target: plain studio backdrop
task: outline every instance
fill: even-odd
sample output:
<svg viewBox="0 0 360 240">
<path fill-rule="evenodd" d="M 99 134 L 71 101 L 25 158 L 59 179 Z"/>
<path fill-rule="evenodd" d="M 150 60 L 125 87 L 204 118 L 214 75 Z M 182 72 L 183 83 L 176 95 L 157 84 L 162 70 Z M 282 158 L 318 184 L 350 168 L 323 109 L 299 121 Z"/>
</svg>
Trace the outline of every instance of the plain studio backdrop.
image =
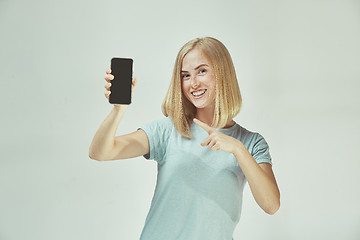
<svg viewBox="0 0 360 240">
<path fill-rule="evenodd" d="M 360 149 L 359 145 L 360 101 L 358 93 L 360 86 L 360 2 L 355 0 L 257 1 L 244 0 L 238 1 L 64 1 L 20 1 L 0 0 L 1 130 L 0 197 L 0 240 L 92 240 L 139 239 L 150 205 L 156 181 L 157 164 L 142 157 L 125 160 L 99 162 L 88 158 L 89 146 L 96 131 L 112 109 L 104 95 L 104 76 L 113 56 L 134 58 L 134 74 L 139 80 L 131 104 L 119 125 L 117 135 L 129 133 L 148 122 L 162 118 L 161 104 L 169 85 L 176 54 L 184 43 L 196 37 L 212 36 L 223 42 L 232 55 L 243 100 L 242 110 L 234 120 L 247 129 L 261 133 L 270 145 L 274 171 L 281 191 L 281 208 L 273 217 L 263 212 L 252 197 L 249 187 L 245 187 L 242 215 L 234 234 L 234 240 L 272 240 L 335 239 L 360 240 Z"/>
</svg>

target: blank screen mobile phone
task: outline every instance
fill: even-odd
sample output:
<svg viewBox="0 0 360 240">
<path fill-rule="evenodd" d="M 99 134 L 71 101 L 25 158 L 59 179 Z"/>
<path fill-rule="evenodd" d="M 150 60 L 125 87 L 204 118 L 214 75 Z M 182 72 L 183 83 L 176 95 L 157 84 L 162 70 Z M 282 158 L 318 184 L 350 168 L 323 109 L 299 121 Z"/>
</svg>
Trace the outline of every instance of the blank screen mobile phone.
<svg viewBox="0 0 360 240">
<path fill-rule="evenodd" d="M 114 79 L 111 81 L 111 85 L 110 89 L 111 93 L 109 97 L 109 102 L 112 104 L 131 104 L 132 80 L 132 74 L 133 60 L 129 58 L 111 58 L 111 74 L 114 75 Z"/>
</svg>

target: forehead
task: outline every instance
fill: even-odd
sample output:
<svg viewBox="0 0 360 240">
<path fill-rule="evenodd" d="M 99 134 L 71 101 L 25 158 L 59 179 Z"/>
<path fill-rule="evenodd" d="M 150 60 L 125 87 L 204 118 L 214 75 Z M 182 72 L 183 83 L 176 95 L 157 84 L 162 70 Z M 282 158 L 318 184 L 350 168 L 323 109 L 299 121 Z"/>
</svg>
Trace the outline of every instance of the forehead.
<svg viewBox="0 0 360 240">
<path fill-rule="evenodd" d="M 187 53 L 183 59 L 182 66 L 182 70 L 189 70 L 193 69 L 202 64 L 206 64 L 210 66 L 210 63 L 204 53 L 200 50 L 196 48 Z"/>
</svg>

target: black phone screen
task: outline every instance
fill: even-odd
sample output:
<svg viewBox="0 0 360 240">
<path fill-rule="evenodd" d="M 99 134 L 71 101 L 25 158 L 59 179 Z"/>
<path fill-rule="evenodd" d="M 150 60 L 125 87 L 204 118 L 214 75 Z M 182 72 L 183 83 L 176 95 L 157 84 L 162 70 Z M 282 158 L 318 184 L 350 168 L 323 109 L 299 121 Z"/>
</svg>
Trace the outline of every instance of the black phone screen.
<svg viewBox="0 0 360 240">
<path fill-rule="evenodd" d="M 131 104 L 132 80 L 132 70 L 133 60 L 128 58 L 111 58 L 111 74 L 114 75 L 114 79 L 111 81 L 111 85 L 110 89 L 111 93 L 109 97 L 109 102 L 113 104 Z"/>
</svg>

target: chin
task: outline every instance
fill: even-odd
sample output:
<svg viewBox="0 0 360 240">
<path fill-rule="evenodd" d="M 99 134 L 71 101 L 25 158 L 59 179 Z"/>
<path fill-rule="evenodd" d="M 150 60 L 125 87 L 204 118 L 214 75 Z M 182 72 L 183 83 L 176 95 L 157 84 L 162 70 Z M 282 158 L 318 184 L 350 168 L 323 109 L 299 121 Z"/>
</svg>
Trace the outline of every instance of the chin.
<svg viewBox="0 0 360 240">
<path fill-rule="evenodd" d="M 189 100 L 189 96 L 188 96 L 186 97 L 188 101 L 193 104 L 195 108 L 200 109 L 206 108 L 211 106 L 211 105 L 215 103 L 215 98 L 213 102 L 209 102 L 209 99 L 207 99 L 204 101 L 202 101 L 200 102 L 193 99 L 191 95 Z"/>
<path fill-rule="evenodd" d="M 193 104 L 197 109 L 201 109 L 206 108 L 210 106 L 210 104 L 194 104 L 193 102 Z"/>
</svg>

